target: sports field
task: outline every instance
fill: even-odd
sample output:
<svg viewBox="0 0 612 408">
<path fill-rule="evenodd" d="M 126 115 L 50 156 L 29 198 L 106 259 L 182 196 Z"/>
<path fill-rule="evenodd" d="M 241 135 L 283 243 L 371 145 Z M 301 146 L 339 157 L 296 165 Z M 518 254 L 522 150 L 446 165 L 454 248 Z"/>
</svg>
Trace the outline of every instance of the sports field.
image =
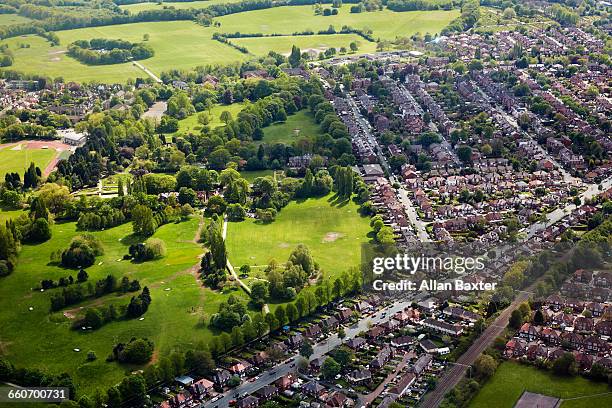
<svg viewBox="0 0 612 408">
<path fill-rule="evenodd" d="M 444 11 L 424 11 L 394 12 L 387 9 L 375 12 L 351 13 L 348 5 L 339 9 L 339 14 L 335 16 L 329 16 L 315 15 L 312 6 L 290 6 L 252 11 L 224 16 L 217 19 L 221 24 L 220 30 L 229 33 L 237 32 L 270 34 L 274 33 L 289 34 L 308 30 L 317 31 L 326 29 L 332 24 L 338 32 L 345 24 L 354 28 L 364 29 L 368 28 L 372 30 L 375 38 L 394 39 L 398 36 L 409 36 L 417 32 L 423 33 L 437 33 L 460 14 L 458 10 Z"/>
<path fill-rule="evenodd" d="M 125 305 L 133 294 L 122 295 L 114 294 L 73 306 L 56 313 L 49 313 L 49 298 L 54 289 L 41 293 L 30 290 L 43 279 L 58 279 L 69 274 L 76 275 L 76 271 L 64 269 L 48 263 L 52 251 L 66 248 L 71 238 L 77 233 L 75 223 L 58 223 L 53 226 L 53 236 L 50 241 L 36 246 L 24 245 L 20 253 L 18 266 L 12 274 L 2 280 L 0 287 L 0 319 L 2 326 L 0 333 L 0 354 L 5 354 L 18 366 L 39 367 L 55 373 L 68 372 L 73 375 L 78 390 L 91 394 L 96 388 L 105 389 L 121 380 L 126 372 L 135 368 L 104 361 L 117 341 L 128 341 L 132 336 L 152 338 L 157 352 L 168 353 L 176 346 L 187 346 L 208 338 L 212 332 L 198 324 L 203 317 L 208 321 L 211 314 L 217 311 L 218 304 L 226 296 L 201 287 L 191 267 L 199 263 L 198 256 L 203 250 L 193 242 L 199 222 L 195 217 L 187 222 L 163 225 L 153 236 L 165 241 L 168 255 L 162 259 L 139 264 L 121 260 L 128 250 L 128 246 L 136 241 L 131 234 L 131 223 L 104 231 L 94 233 L 102 242 L 105 253 L 96 260 L 97 264 L 87 269 L 91 283 L 111 273 L 118 277 L 125 275 L 138 279 L 151 290 L 152 303 L 143 320 L 115 321 L 93 332 L 81 332 L 70 330 L 73 315 L 81 312 L 80 307 L 102 304 Z M 98 359 L 92 362 L 85 361 L 88 350 L 96 351 Z M 241 291 L 235 291 L 236 296 L 245 296 Z"/>
<path fill-rule="evenodd" d="M 25 147 L 27 143 L 22 143 L 15 146 L 0 147 L 0 177 L 3 181 L 5 173 L 12 172 L 18 172 L 23 180 L 23 173 L 29 166 L 32 161 L 43 171 L 57 154 L 56 150 L 51 148 L 47 149 L 30 149 Z"/>
<path fill-rule="evenodd" d="M 295 247 L 301 243 L 307 245 L 327 276 L 336 276 L 352 267 L 359 265 L 361 254 L 361 245 L 368 242 L 369 219 L 361 217 L 357 211 L 357 205 L 351 201 L 338 205 L 333 202 L 333 196 L 329 195 L 325 197 L 298 202 L 294 201 L 280 211 L 275 221 L 264 225 L 257 223 L 252 219 L 229 224 L 226 241 L 229 258 L 232 264 L 237 266 L 248 264 L 252 266 L 265 265 L 273 258 L 279 262 L 285 262 Z"/>
<path fill-rule="evenodd" d="M 243 38 L 230 40 L 235 44 L 246 47 L 250 52 L 256 55 L 265 55 L 271 50 L 284 55 L 289 55 L 293 45 L 298 46 L 302 52 L 312 50 L 318 53 L 324 51 L 329 48 L 335 48 L 339 52 L 340 48 L 343 47 L 350 51 L 349 44 L 355 41 L 358 45 L 357 53 L 365 53 L 374 52 L 376 48 L 376 43 L 367 40 L 355 34 L 337 34 L 335 35 L 290 36 L 256 38 Z"/>
<path fill-rule="evenodd" d="M 289 116 L 286 121 L 287 122 L 274 124 L 263 129 L 264 133 L 263 142 L 270 145 L 277 143 L 281 143 L 290 144 L 298 138 L 296 137 L 315 136 L 321 133 L 320 127 L 319 126 L 314 119 L 313 115 L 308 110 L 302 110 L 293 115 Z"/>
<path fill-rule="evenodd" d="M 486 408 L 490 407 L 509 408 L 513 407 L 524 391 L 528 391 L 565 399 L 589 396 L 612 391 L 605 383 L 596 383 L 585 379 L 579 376 L 575 377 L 558 377 L 547 371 L 539 370 L 531 366 L 523 365 L 513 362 L 504 362 L 498 368 L 495 374 L 484 386 L 470 404 L 470 408 Z M 562 403 L 560 408 L 602 408 L 612 406 L 612 394 L 601 396 L 569 400 Z"/>
</svg>

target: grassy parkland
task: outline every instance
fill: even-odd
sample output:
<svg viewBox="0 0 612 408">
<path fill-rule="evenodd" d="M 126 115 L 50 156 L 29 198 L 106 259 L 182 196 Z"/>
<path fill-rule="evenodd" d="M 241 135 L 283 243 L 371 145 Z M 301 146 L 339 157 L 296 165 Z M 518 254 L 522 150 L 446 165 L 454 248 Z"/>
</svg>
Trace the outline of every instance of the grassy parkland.
<svg viewBox="0 0 612 408">
<path fill-rule="evenodd" d="M 229 224 L 226 242 L 229 259 L 236 268 L 248 263 L 254 271 L 263 270 L 272 258 L 283 264 L 298 244 L 306 244 L 327 277 L 336 277 L 340 274 L 357 265 L 361 256 L 361 245 L 369 242 L 369 218 L 361 217 L 357 211 L 357 205 L 351 201 L 337 203 L 333 195 L 292 202 L 280 211 L 275 221 L 269 224 L 262 224 L 250 218 L 244 221 Z"/>
<path fill-rule="evenodd" d="M 482 408 L 494 406 L 501 408 L 512 408 L 525 390 L 567 400 L 562 402 L 561 408 L 608 407 L 612 405 L 612 391 L 606 383 L 596 383 L 579 376 L 573 377 L 563 377 L 557 376 L 548 371 L 539 370 L 532 366 L 511 362 L 504 362 L 498 368 L 494 375 L 483 387 L 470 404 L 470 408 Z M 607 393 L 607 395 L 596 395 Z M 574 399 L 580 397 L 585 398 Z"/>
<path fill-rule="evenodd" d="M 320 127 L 316 122 L 312 114 L 308 110 L 303 110 L 289 116 L 285 122 L 272 124 L 264 129 L 264 136 L 261 142 L 271 145 L 278 143 L 290 144 L 299 138 L 304 137 L 313 137 L 319 135 L 321 132 Z"/>
</svg>

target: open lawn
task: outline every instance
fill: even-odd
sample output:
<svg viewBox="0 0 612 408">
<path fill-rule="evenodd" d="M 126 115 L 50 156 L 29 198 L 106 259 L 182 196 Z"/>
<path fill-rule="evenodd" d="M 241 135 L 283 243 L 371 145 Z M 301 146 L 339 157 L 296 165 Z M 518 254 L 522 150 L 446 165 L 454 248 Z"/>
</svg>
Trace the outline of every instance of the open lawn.
<svg viewBox="0 0 612 408">
<path fill-rule="evenodd" d="M 443 11 L 424 11 L 394 12 L 387 9 L 375 12 L 351 13 L 348 5 L 339 9 L 339 14 L 335 16 L 329 16 L 315 15 L 313 7 L 308 5 L 306 6 L 290 6 L 252 11 L 224 16 L 216 19 L 221 23 L 220 29 L 224 32 L 260 33 L 269 34 L 275 33 L 290 34 L 307 30 L 317 31 L 327 29 L 331 24 L 339 31 L 345 24 L 354 28 L 364 29 L 368 28 L 372 30 L 375 38 L 394 39 L 398 36 L 410 36 L 418 31 L 422 34 L 428 33 L 437 33 L 459 15 L 459 10 Z"/>
<path fill-rule="evenodd" d="M 512 408 L 524 390 L 565 399 L 580 397 L 604 393 L 612 391 L 605 383 L 595 383 L 580 377 L 569 378 L 556 376 L 549 372 L 540 370 L 533 367 L 512 362 L 504 362 L 498 368 L 495 374 L 484 386 L 470 404 L 470 408 L 487 408 L 493 406 L 499 408 Z M 612 407 L 612 393 L 611 395 L 565 401 L 561 404 L 561 408 L 593 407 Z"/>
<path fill-rule="evenodd" d="M 0 149 L 0 179 L 4 180 L 4 175 L 8 172 L 18 172 L 23 180 L 23 173 L 29 166 L 32 161 L 43 171 L 55 156 L 56 154 L 56 149 L 30 149 L 22 148 L 18 150 L 14 150 L 11 146 Z"/>
<path fill-rule="evenodd" d="M 322 52 L 329 48 L 335 48 L 339 51 L 341 47 L 345 47 L 348 51 L 351 42 L 356 42 L 359 46 L 357 53 L 365 53 L 374 52 L 376 48 L 376 44 L 365 39 L 355 34 L 336 34 L 334 35 L 291 36 L 270 37 L 260 38 L 243 38 L 230 40 L 235 44 L 246 47 L 250 52 L 256 55 L 265 55 L 271 50 L 284 55 L 289 55 L 293 45 L 299 46 L 302 52 L 309 50 L 313 50 L 317 52 Z"/>
<path fill-rule="evenodd" d="M 241 171 L 240 173 L 242 177 L 251 183 L 257 178 L 259 177 L 274 176 L 274 170 L 256 170 L 254 171 Z M 277 172 L 282 173 L 282 170 Z"/>
<path fill-rule="evenodd" d="M 110 294 L 95 300 L 90 300 L 55 313 L 49 313 L 49 293 L 61 289 L 52 289 L 43 293 L 30 290 L 43 279 L 58 279 L 63 276 L 76 275 L 76 271 L 49 264 L 51 251 L 66 248 L 71 238 L 77 233 L 75 223 L 54 224 L 52 240 L 38 245 L 24 245 L 21 251 L 17 268 L 10 276 L 0 279 L 0 355 L 5 355 L 17 366 L 37 367 L 56 373 L 67 372 L 72 375 L 79 391 L 91 393 L 97 388 L 104 389 L 120 381 L 124 374 L 136 367 L 104 362 L 116 341 L 128 341 L 132 337 L 148 337 L 154 341 L 156 352 L 166 354 L 178 346 L 188 346 L 208 338 L 211 334 L 210 330 L 200 325 L 201 318 L 209 319 L 210 315 L 218 310 L 218 304 L 226 296 L 201 287 L 191 267 L 199 263 L 198 255 L 202 253 L 201 247 L 193 242 L 199 222 L 195 217 L 186 222 L 164 225 L 157 230 L 154 236 L 165 241 L 168 253 L 164 258 L 139 264 L 121 259 L 130 244 L 138 241 L 131 234 L 131 223 L 96 233 L 103 244 L 105 253 L 96 259 L 97 264 L 87 269 L 92 283 L 110 273 L 118 277 L 125 275 L 137 280 L 151 289 L 152 303 L 143 320 L 115 321 L 93 332 L 74 331 L 70 329 L 72 315 L 82 313 L 81 307 L 103 304 L 126 305 L 132 295 Z M 98 359 L 92 362 L 85 361 L 89 350 L 95 351 Z M 245 296 L 241 291 L 235 291 L 240 298 Z M 82 351 L 74 352 L 75 347 Z"/>
<path fill-rule="evenodd" d="M 30 22 L 32 20 L 26 17 L 21 16 L 17 14 L 0 14 L 0 26 L 10 25 L 17 24 L 22 24 Z"/>
<path fill-rule="evenodd" d="M 299 137 L 308 136 L 315 136 L 321 133 L 320 127 L 316 122 L 312 114 L 306 110 L 302 110 L 293 115 L 287 117 L 286 122 L 273 124 L 263 129 L 264 133 L 263 143 L 264 142 L 272 146 L 275 143 L 281 143 L 290 144 Z"/>
<path fill-rule="evenodd" d="M 325 197 L 298 202 L 294 201 L 280 211 L 275 221 L 269 224 L 261 224 L 252 219 L 228 224 L 227 241 L 228 256 L 233 265 L 237 268 L 244 264 L 255 266 L 265 265 L 273 258 L 279 262 L 285 262 L 298 244 L 303 243 L 309 247 L 314 257 L 328 277 L 337 275 L 360 263 L 361 245 L 368 242 L 369 219 L 360 216 L 357 211 L 357 205 L 351 201 L 338 204 L 334 202 L 334 196 L 330 195 Z"/>
<path fill-rule="evenodd" d="M 235 119 L 240 111 L 244 108 L 244 103 L 236 103 L 229 105 L 216 105 L 209 111 L 204 111 L 210 114 L 211 119 L 208 125 L 211 129 L 225 125 L 225 123 L 221 121 L 220 116 L 222 112 L 226 111 L 230 112 L 233 118 Z M 179 131 L 176 133 L 199 133 L 202 127 L 198 122 L 198 118 L 199 112 L 179 121 Z"/>
<path fill-rule="evenodd" d="M 0 209 L 0 223 L 4 224 L 7 220 L 16 218 L 21 215 L 24 211 L 22 210 L 8 210 Z"/>
<path fill-rule="evenodd" d="M 126 24 L 61 31 L 56 32 L 60 39 L 60 46 L 53 47 L 43 38 L 36 36 L 30 36 L 11 38 L 0 43 L 8 43 L 15 56 L 15 62 L 10 68 L 14 70 L 51 76 L 77 81 L 126 82 L 127 78 L 146 77 L 146 73 L 130 63 L 92 66 L 84 65 L 65 54 L 68 45 L 76 40 L 98 38 L 121 39 L 134 42 L 142 42 L 144 34 L 149 34 L 151 39 L 147 42 L 155 51 L 155 55 L 149 59 L 138 61 L 157 75 L 163 71 L 171 69 L 189 69 L 200 65 L 229 63 L 243 60 L 247 57 L 238 51 L 211 39 L 215 28 L 206 28 L 189 21 L 173 21 Z M 31 48 L 19 48 L 22 43 L 29 44 Z"/>
</svg>

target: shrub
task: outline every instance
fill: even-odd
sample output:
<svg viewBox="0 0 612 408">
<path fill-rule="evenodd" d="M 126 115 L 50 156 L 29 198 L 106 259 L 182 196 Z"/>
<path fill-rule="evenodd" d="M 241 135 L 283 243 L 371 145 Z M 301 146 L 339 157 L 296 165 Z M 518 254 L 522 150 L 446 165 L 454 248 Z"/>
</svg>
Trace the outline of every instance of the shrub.
<svg viewBox="0 0 612 408">
<path fill-rule="evenodd" d="M 93 265 L 95 261 L 95 257 L 103 254 L 103 250 L 100 242 L 95 236 L 88 234 L 84 235 L 80 235 L 73 238 L 70 244 L 70 247 L 63 252 L 61 258 L 61 264 L 66 267 L 75 268 L 80 267 L 84 268 Z"/>
<path fill-rule="evenodd" d="M 160 239 L 154 238 L 150 238 L 147 242 L 143 243 L 134 244 L 129 247 L 129 253 L 135 261 L 141 262 L 155 259 L 163 257 L 166 255 L 166 247 L 164 241 Z"/>
</svg>

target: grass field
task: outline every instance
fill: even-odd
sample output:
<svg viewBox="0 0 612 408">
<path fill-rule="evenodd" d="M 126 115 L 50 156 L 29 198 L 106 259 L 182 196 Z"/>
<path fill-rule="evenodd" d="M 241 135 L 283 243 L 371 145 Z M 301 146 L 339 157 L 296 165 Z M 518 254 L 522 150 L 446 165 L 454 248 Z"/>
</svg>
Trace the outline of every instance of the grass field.
<svg viewBox="0 0 612 408">
<path fill-rule="evenodd" d="M 210 111 L 211 120 L 209 126 L 212 128 L 220 127 L 226 124 L 220 120 L 221 113 L 225 111 L 229 111 L 234 119 L 236 118 L 238 114 L 243 108 L 245 104 L 239 103 L 235 103 L 230 105 L 215 105 Z M 187 133 L 191 132 L 198 134 L 202 127 L 198 122 L 197 119 L 199 112 L 184 119 L 179 121 L 179 131 L 176 133 Z"/>
<path fill-rule="evenodd" d="M 287 121 L 283 123 L 276 123 L 263 129 L 264 133 L 263 143 L 264 142 L 270 145 L 277 143 L 291 144 L 297 138 L 296 135 L 302 136 L 315 136 L 321 133 L 320 127 L 319 126 L 314 119 L 313 115 L 308 110 L 302 110 L 293 115 L 287 117 Z"/>
<path fill-rule="evenodd" d="M 97 259 L 99 263 L 87 269 L 91 283 L 111 273 L 118 277 L 125 275 L 135 278 L 151 289 L 152 303 L 143 320 L 118 321 L 108 324 L 96 331 L 86 333 L 70 330 L 70 320 L 60 312 L 49 314 L 49 297 L 52 290 L 42 293 L 30 290 L 43 279 L 57 279 L 77 272 L 49 264 L 49 258 L 52 251 L 65 248 L 76 233 L 75 223 L 57 224 L 53 226 L 53 239 L 37 246 L 24 245 L 21 251 L 17 268 L 10 276 L 0 279 L 0 355 L 5 355 L 18 366 L 39 367 L 55 373 L 68 372 L 72 374 L 79 391 L 90 393 L 97 387 L 104 389 L 120 381 L 124 374 L 136 367 L 104 362 L 116 341 L 128 341 L 133 336 L 150 338 L 154 341 L 156 352 L 167 353 L 177 346 L 188 346 L 210 337 L 211 331 L 200 326 L 199 321 L 204 316 L 207 321 L 211 314 L 217 311 L 219 302 L 226 296 L 201 287 L 190 268 L 197 263 L 202 249 L 192 241 L 199 225 L 197 218 L 178 224 L 170 224 L 160 227 L 154 236 L 165 241 L 167 248 L 167 256 L 159 260 L 137 264 L 120 260 L 134 241 L 129 223 L 108 230 L 95 233 L 103 243 L 105 254 Z M 130 296 L 112 294 L 103 297 L 98 301 L 107 304 L 127 304 Z M 86 362 L 86 355 L 89 350 L 94 350 L 99 358 L 93 362 Z M 78 314 L 81 306 L 92 306 L 92 300 L 66 310 Z M 80 348 L 80 353 L 73 352 L 73 348 Z M 237 296 L 246 296 L 237 290 Z"/>
<path fill-rule="evenodd" d="M 16 24 L 23 24 L 32 21 L 31 19 L 15 14 L 0 14 L 0 26 Z"/>
<path fill-rule="evenodd" d="M 299 202 L 294 201 L 280 211 L 275 221 L 266 225 L 258 224 L 252 218 L 242 222 L 229 224 L 226 242 L 230 261 L 237 267 L 244 264 L 255 265 L 265 265 L 273 258 L 280 262 L 285 262 L 298 244 L 303 243 L 309 247 L 314 257 L 328 277 L 337 275 L 360 263 L 361 244 L 368 243 L 369 219 L 361 217 L 357 211 L 357 205 L 352 202 L 348 202 L 338 205 L 333 202 L 333 195 Z"/>
<path fill-rule="evenodd" d="M 351 42 L 355 42 L 359 45 L 358 53 L 365 53 L 374 52 L 376 48 L 376 44 L 354 34 L 338 34 L 334 35 L 291 36 L 276 37 L 256 38 L 243 38 L 230 40 L 235 44 L 246 47 L 250 52 L 256 55 L 265 55 L 271 50 L 284 55 L 290 54 L 293 45 L 298 46 L 303 52 L 310 49 L 320 52 L 330 48 L 335 48 L 339 51 L 340 47 L 344 47 L 348 50 Z"/>
<path fill-rule="evenodd" d="M 498 368 L 495 374 L 484 386 L 470 404 L 470 408 L 487 408 L 493 406 L 499 408 L 512 408 L 523 392 L 528 391 L 552 396 L 564 399 L 586 396 L 608 392 L 612 392 L 612 388 L 608 387 L 605 383 L 595 383 L 580 377 L 567 378 L 555 376 L 548 372 L 539 370 L 533 367 L 511 362 L 504 362 Z M 561 408 L 602 408 L 612 406 L 612 394 L 604 396 L 565 401 L 561 404 Z"/>
<path fill-rule="evenodd" d="M 255 179 L 259 177 L 274 176 L 274 170 L 256 170 L 254 171 L 241 171 L 240 173 L 243 178 L 252 183 Z M 282 173 L 282 170 L 278 172 Z M 0 215 L 1 217 L 1 212 Z"/>
<path fill-rule="evenodd" d="M 83 28 L 56 32 L 60 39 L 60 46 L 53 47 L 43 38 L 30 35 L 2 40 L 0 44 L 8 44 L 16 59 L 10 69 L 33 74 L 39 74 L 74 81 L 125 82 L 128 78 L 146 77 L 146 73 L 130 63 L 95 66 L 87 66 L 66 55 L 67 46 L 76 40 L 98 38 L 121 39 L 133 42 L 141 42 L 146 33 L 151 37 L 148 43 L 155 51 L 155 56 L 139 62 L 157 75 L 169 69 L 191 69 L 197 66 L 211 64 L 224 64 L 246 60 L 249 56 L 211 39 L 214 32 L 282 33 L 291 34 L 297 31 L 327 29 L 330 24 L 340 30 L 343 25 L 364 29 L 373 29 L 375 38 L 392 39 L 417 33 L 437 33 L 458 15 L 458 11 L 420 11 L 396 13 L 388 10 L 367 13 L 351 14 L 348 7 L 341 8 L 337 16 L 315 16 L 311 6 L 287 6 L 228 15 L 217 19 L 221 24 L 220 28 L 204 27 L 188 21 L 153 22 Z M 347 46 L 356 39 L 360 44 L 360 52 L 374 51 L 375 44 L 355 35 L 323 36 L 235 39 L 237 43 L 245 45 L 253 54 L 264 55 L 271 50 L 287 53 L 294 43 L 304 50 Z M 197 7 L 195 3 L 179 3 L 173 6 L 182 8 Z M 132 6 L 155 8 L 156 4 L 146 3 Z M 224 2 L 228 0 L 210 0 L 202 3 Z"/>
<path fill-rule="evenodd" d="M 79 81 L 124 82 L 129 78 L 146 77 L 146 73 L 129 63 L 95 66 L 87 66 L 66 55 L 65 52 L 68 45 L 78 39 L 104 38 L 119 39 L 135 42 L 141 42 L 145 33 L 150 35 L 149 45 L 155 49 L 155 56 L 139 62 L 158 76 L 163 70 L 176 69 L 189 69 L 201 65 L 232 62 L 244 60 L 246 56 L 234 49 L 211 39 L 214 29 L 204 27 L 188 21 L 173 21 L 127 24 L 59 31 L 60 46 L 53 47 L 43 38 L 36 36 L 28 36 L 7 39 L 1 43 L 8 43 L 15 56 L 15 62 L 9 69 L 32 73 L 42 74 L 54 77 L 62 77 L 67 80 Z M 30 48 L 19 48 L 22 43 L 30 44 Z"/>
<path fill-rule="evenodd" d="M 382 11 L 358 13 L 351 13 L 348 5 L 339 9 L 339 14 L 335 16 L 329 16 L 315 15 L 312 6 L 290 6 L 252 11 L 224 16 L 217 19 L 221 24 L 220 29 L 225 32 L 262 33 L 266 34 L 277 33 L 288 34 L 308 30 L 317 31 L 327 29 L 331 24 L 338 30 L 345 25 L 361 29 L 369 28 L 374 31 L 374 38 L 394 39 L 398 36 L 409 36 L 417 32 L 423 33 L 437 33 L 460 14 L 458 10 L 446 11 L 426 11 L 394 12 L 386 9 Z"/>
<path fill-rule="evenodd" d="M 56 155 L 56 150 L 52 149 L 29 149 L 13 150 L 9 147 L 0 149 L 0 177 L 3 181 L 4 175 L 8 172 L 18 172 L 23 179 L 23 172 L 29 167 L 31 162 L 34 162 L 43 172 L 46 167 Z"/>
<path fill-rule="evenodd" d="M 192 8 L 199 9 L 208 7 L 217 4 L 237 2 L 234 0 L 202 0 L 204 1 L 180 2 L 164 2 L 160 4 L 157 2 L 142 3 L 120 6 L 121 9 L 130 11 L 131 13 L 136 14 L 142 11 L 149 10 L 160 10 L 168 7 L 172 7 L 176 9 L 187 9 Z"/>
</svg>

